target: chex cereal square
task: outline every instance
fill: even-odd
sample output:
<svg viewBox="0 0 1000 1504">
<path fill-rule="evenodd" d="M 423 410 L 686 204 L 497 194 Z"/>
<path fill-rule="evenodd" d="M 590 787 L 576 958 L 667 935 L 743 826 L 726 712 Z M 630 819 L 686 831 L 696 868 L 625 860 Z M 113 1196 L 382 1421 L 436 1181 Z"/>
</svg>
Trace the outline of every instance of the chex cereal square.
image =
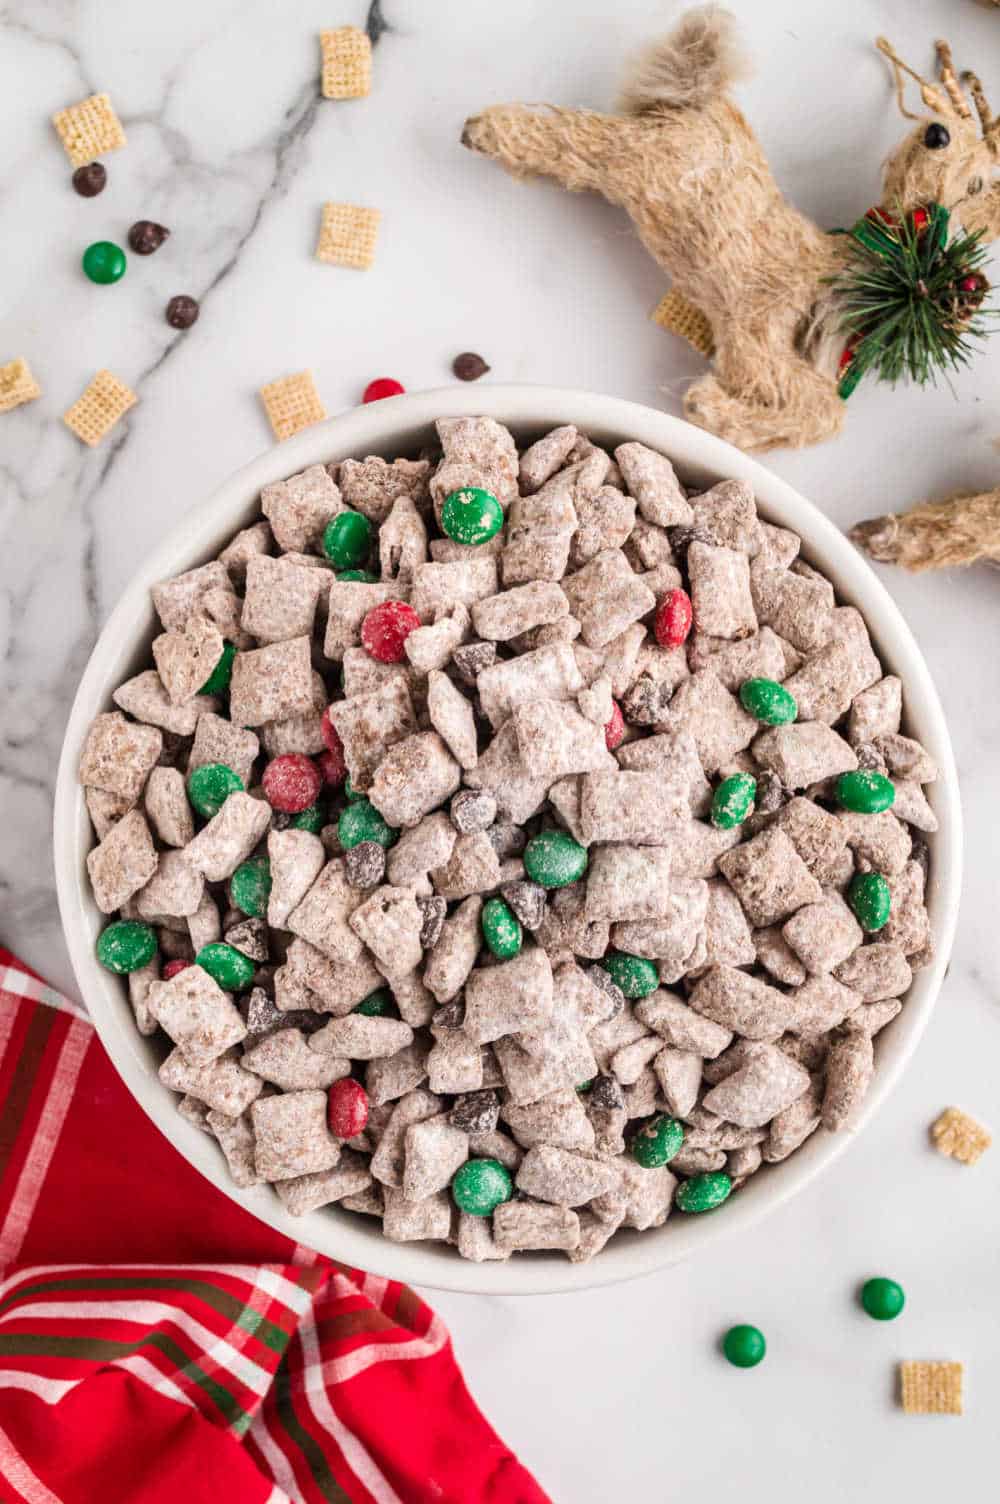
<svg viewBox="0 0 1000 1504">
<path fill-rule="evenodd" d="M 363 269 L 370 267 L 374 260 L 376 241 L 381 214 L 379 210 L 349 204 L 326 202 L 323 207 L 321 227 L 315 255 L 322 261 L 341 266 Z"/>
<path fill-rule="evenodd" d="M 126 145 L 126 136 L 107 93 L 93 95 L 56 113 L 51 119 L 74 168 L 87 165 L 101 155 Z"/>
</svg>

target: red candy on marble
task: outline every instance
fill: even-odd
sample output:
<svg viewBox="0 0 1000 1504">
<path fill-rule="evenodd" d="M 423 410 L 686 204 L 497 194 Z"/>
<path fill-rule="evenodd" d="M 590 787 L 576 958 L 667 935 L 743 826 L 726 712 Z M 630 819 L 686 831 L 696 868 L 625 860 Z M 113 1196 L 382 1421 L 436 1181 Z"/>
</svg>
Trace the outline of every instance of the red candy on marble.
<svg viewBox="0 0 1000 1504">
<path fill-rule="evenodd" d="M 184 959 L 172 959 L 165 964 L 162 969 L 162 980 L 168 981 L 194 963 Z"/>
<path fill-rule="evenodd" d="M 684 590 L 679 588 L 670 591 L 665 595 L 657 610 L 654 621 L 654 634 L 659 645 L 666 647 L 678 647 L 684 643 L 690 632 L 693 618 L 692 604 L 689 596 Z"/>
<path fill-rule="evenodd" d="M 369 1117 L 369 1098 L 363 1086 L 351 1077 L 344 1077 L 332 1083 L 328 1095 L 328 1122 L 331 1133 L 337 1138 L 350 1139 L 364 1130 Z"/>
<path fill-rule="evenodd" d="M 420 617 L 410 605 L 402 601 L 387 601 L 375 607 L 366 614 L 361 629 L 362 645 L 371 657 L 382 663 L 397 663 L 403 661 L 405 654 L 404 644 L 407 636 L 421 625 Z"/>
<path fill-rule="evenodd" d="M 262 778 L 262 785 L 266 799 L 273 809 L 290 814 L 300 813 L 315 802 L 322 786 L 323 776 L 312 759 L 301 753 L 287 753 L 274 758 L 265 768 Z"/>
<path fill-rule="evenodd" d="M 604 727 L 606 745 L 609 751 L 614 751 L 622 742 L 625 731 L 624 717 L 618 702 L 613 700 L 613 708 L 611 717 Z"/>
<path fill-rule="evenodd" d="M 404 393 L 405 389 L 401 383 L 394 379 L 383 377 L 371 381 L 364 390 L 362 401 L 368 403 Z"/>
</svg>

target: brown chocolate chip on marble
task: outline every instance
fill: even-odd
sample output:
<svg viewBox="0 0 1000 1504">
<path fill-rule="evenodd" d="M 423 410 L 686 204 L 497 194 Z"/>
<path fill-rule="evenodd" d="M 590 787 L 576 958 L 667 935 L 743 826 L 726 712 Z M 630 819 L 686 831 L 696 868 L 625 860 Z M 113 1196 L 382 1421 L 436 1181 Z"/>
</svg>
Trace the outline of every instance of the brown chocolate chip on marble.
<svg viewBox="0 0 1000 1504">
<path fill-rule="evenodd" d="M 379 843 L 372 841 L 362 841 L 346 851 L 344 859 L 347 880 L 353 886 L 360 889 L 369 889 L 378 886 L 383 880 L 386 867 L 386 851 Z"/>
<path fill-rule="evenodd" d="M 166 227 L 155 222 L 147 220 L 141 220 L 134 223 L 129 230 L 127 239 L 130 248 L 135 254 L 144 256 L 152 254 L 159 249 L 170 233 Z"/>
<path fill-rule="evenodd" d="M 587 1096 L 588 1104 L 598 1109 L 612 1111 L 618 1110 L 624 1106 L 624 1094 L 621 1085 L 613 1075 L 598 1075 Z"/>
<path fill-rule="evenodd" d="M 453 373 L 460 380 L 470 382 L 478 379 L 490 371 L 490 367 L 480 355 L 474 352 L 464 352 L 455 357 L 452 366 Z"/>
<path fill-rule="evenodd" d="M 525 879 L 504 884 L 500 890 L 503 897 L 521 924 L 530 931 L 538 930 L 545 915 L 546 899 L 545 889 L 539 884 Z"/>
<path fill-rule="evenodd" d="M 432 950 L 440 938 L 447 913 L 447 901 L 438 895 L 429 897 L 418 897 L 416 901 L 422 915 L 422 921 L 420 933 L 420 944 L 424 950 Z"/>
<path fill-rule="evenodd" d="M 107 182 L 107 172 L 102 163 L 96 161 L 76 169 L 72 176 L 72 185 L 75 191 L 81 196 L 87 198 L 95 197 L 103 191 Z"/>
<path fill-rule="evenodd" d="M 175 295 L 168 303 L 166 311 L 166 320 L 171 327 L 180 330 L 185 330 L 191 327 L 198 319 L 200 311 L 198 301 L 188 295 Z"/>
<path fill-rule="evenodd" d="M 496 1129 L 499 1118 L 499 1098 L 496 1092 L 488 1089 L 468 1093 L 457 1097 L 449 1115 L 449 1121 L 452 1126 L 472 1134 L 491 1133 Z"/>
<path fill-rule="evenodd" d="M 454 796 L 450 805 L 450 818 L 457 831 L 463 835 L 474 834 L 488 829 L 496 817 L 497 807 L 495 798 L 486 790 L 464 790 Z"/>
</svg>

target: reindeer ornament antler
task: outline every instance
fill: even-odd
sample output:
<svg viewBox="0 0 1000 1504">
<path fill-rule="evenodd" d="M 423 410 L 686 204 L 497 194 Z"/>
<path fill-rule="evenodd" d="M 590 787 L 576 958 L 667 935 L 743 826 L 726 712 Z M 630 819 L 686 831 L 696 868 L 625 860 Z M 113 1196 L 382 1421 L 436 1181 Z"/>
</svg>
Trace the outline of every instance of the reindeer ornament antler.
<svg viewBox="0 0 1000 1504">
<path fill-rule="evenodd" d="M 869 286 L 869 277 L 904 278 L 902 297 L 928 297 L 943 343 L 941 363 L 961 364 L 986 283 L 976 267 L 983 254 L 970 235 L 988 241 L 1000 234 L 1000 183 L 992 181 L 1000 152 L 1000 121 L 993 119 L 977 78 L 964 75 L 979 120 L 977 125 L 945 43 L 938 43 L 939 82 L 926 81 L 899 59 L 885 40 L 877 42 L 893 66 L 901 112 L 917 123 L 885 164 L 881 211 L 874 211 L 848 235 L 827 233 L 783 199 L 757 140 L 727 91 L 744 73 L 729 13 L 709 7 L 687 13 L 673 32 L 638 56 L 624 87 L 619 113 L 496 105 L 465 122 L 463 144 L 495 159 L 514 175 L 545 175 L 573 191 L 592 190 L 627 210 L 645 246 L 672 278 L 671 304 L 710 332 L 713 369 L 690 386 L 683 403 L 687 417 L 748 450 L 814 443 L 834 435 L 843 424 L 845 391 L 865 368 L 893 377 L 898 361 L 885 363 L 884 321 L 877 334 L 870 301 L 861 308 L 847 294 Z M 906 78 L 916 80 L 926 113 L 912 116 L 902 97 Z M 962 242 L 946 243 L 949 215 L 967 232 Z M 920 374 L 905 358 L 901 374 Z"/>
</svg>

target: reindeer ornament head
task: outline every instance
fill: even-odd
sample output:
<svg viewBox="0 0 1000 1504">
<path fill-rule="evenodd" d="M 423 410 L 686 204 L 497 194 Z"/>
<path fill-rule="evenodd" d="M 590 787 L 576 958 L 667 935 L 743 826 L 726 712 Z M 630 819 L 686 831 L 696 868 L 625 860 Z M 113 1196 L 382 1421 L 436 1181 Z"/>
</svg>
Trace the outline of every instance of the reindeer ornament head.
<svg viewBox="0 0 1000 1504">
<path fill-rule="evenodd" d="M 859 240 L 827 233 L 783 199 L 758 142 L 728 92 L 745 71 L 729 13 L 710 6 L 687 12 L 671 34 L 654 43 L 637 58 L 625 83 L 619 113 L 495 105 L 465 123 L 463 144 L 495 159 L 515 176 L 546 175 L 573 191 L 596 191 L 627 211 L 642 241 L 673 281 L 668 303 L 690 330 L 695 319 L 713 369 L 690 386 L 683 403 L 688 418 L 747 449 L 809 444 L 836 434 L 844 421 L 843 371 L 862 335 L 845 345 L 844 275 L 868 239 L 934 270 L 938 280 L 913 279 L 925 292 L 945 286 L 944 304 L 964 353 L 959 323 L 970 315 L 947 279 L 960 264 L 933 260 L 946 241 L 949 215 L 986 241 L 1000 234 L 1000 185 L 994 181 L 1000 137 L 977 78 L 967 77 L 976 123 L 945 44 L 938 43 L 940 81 L 921 79 L 881 39 L 878 45 L 893 64 L 900 110 L 918 123 L 888 160 L 876 229 Z M 917 82 L 927 115 L 915 116 L 905 107 L 905 79 Z"/>
</svg>

